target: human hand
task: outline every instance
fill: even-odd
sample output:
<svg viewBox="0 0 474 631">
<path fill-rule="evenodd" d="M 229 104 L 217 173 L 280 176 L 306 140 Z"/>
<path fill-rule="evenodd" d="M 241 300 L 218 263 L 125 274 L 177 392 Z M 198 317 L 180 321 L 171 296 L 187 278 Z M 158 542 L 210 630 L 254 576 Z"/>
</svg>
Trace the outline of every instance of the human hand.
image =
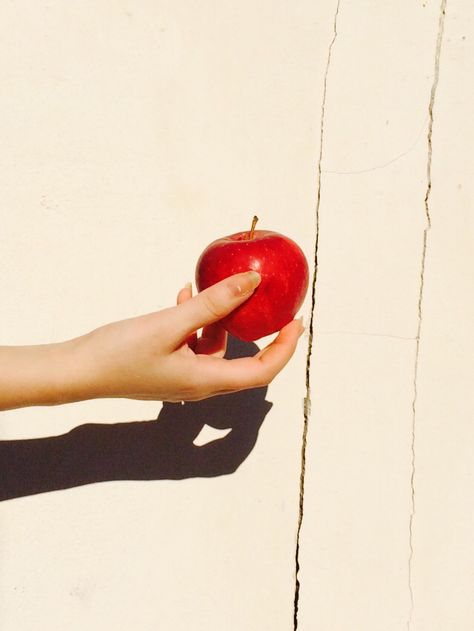
<svg viewBox="0 0 474 631">
<path fill-rule="evenodd" d="M 146 315 L 106 325 L 78 338 L 60 343 L 35 346 L 0 347 L 0 410 L 37 405 L 54 405 L 96 398 L 114 397 L 170 401 L 194 401 L 217 395 L 267 385 L 291 358 L 303 329 L 301 322 L 293 321 L 284 327 L 273 342 L 255 356 L 229 360 L 224 358 L 227 336 L 218 321 L 249 298 L 258 284 L 260 276 L 254 272 L 247 272 L 227 278 L 193 297 L 190 286 L 179 291 L 177 306 Z M 203 327 L 202 335 L 198 338 L 196 332 Z"/>
<path fill-rule="evenodd" d="M 75 341 L 81 358 L 83 385 L 79 387 L 79 398 L 116 397 L 168 401 L 194 401 L 221 394 L 267 385 L 289 361 L 295 350 L 298 339 L 304 329 L 300 321 L 294 320 L 284 327 L 273 342 L 254 356 L 229 360 L 223 358 L 226 348 L 227 334 L 217 322 L 248 299 L 258 285 L 260 278 L 254 271 L 231 276 L 193 297 L 190 285 L 184 288 L 178 293 L 177 306 L 146 315 L 106 325 L 97 329 Z M 200 338 L 195 333 L 203 327 Z"/>
</svg>

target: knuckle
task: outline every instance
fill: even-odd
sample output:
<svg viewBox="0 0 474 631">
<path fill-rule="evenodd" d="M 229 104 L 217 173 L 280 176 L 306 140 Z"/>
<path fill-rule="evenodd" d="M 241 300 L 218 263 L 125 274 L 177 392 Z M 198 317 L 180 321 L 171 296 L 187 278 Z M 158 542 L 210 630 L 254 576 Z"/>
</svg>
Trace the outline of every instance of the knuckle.
<svg viewBox="0 0 474 631">
<path fill-rule="evenodd" d="M 205 308 L 211 315 L 217 319 L 219 319 L 223 314 L 222 306 L 218 302 L 212 295 L 207 294 L 203 294 L 202 299 L 203 297 L 203 304 Z"/>
</svg>

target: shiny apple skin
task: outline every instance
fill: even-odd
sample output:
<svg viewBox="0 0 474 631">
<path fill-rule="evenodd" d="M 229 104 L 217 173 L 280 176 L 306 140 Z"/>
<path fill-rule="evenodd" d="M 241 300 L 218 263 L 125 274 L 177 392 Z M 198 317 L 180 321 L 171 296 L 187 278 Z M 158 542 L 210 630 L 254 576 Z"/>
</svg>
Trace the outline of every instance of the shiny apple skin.
<svg viewBox="0 0 474 631">
<path fill-rule="evenodd" d="M 253 238 L 249 240 L 249 232 L 240 232 L 216 240 L 206 247 L 198 260 L 196 268 L 196 287 L 201 291 L 223 279 L 234 274 L 251 270 L 257 271 L 261 276 L 261 283 L 249 299 L 220 322 L 230 334 L 244 341 L 253 341 L 276 332 L 292 320 L 303 302 L 307 291 L 309 280 L 308 264 L 301 248 L 291 239 L 281 234 L 266 230 L 255 230 Z"/>
</svg>

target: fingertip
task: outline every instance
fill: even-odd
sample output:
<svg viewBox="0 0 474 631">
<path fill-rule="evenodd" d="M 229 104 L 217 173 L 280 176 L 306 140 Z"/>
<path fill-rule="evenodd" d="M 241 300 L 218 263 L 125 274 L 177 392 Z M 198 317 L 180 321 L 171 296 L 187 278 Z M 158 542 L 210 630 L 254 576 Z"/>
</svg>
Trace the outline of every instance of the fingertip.
<svg viewBox="0 0 474 631">
<path fill-rule="evenodd" d="M 283 339 L 295 338 L 296 340 L 302 335 L 305 330 L 305 328 L 302 323 L 302 317 L 291 321 L 281 329 L 276 339 L 282 338 Z"/>
<path fill-rule="evenodd" d="M 302 317 L 297 319 L 292 321 L 285 326 L 282 330 L 283 332 L 285 329 L 285 335 L 288 335 L 287 330 L 291 336 L 295 338 L 295 344 L 305 331 L 305 326 L 304 328 L 302 321 Z"/>
<path fill-rule="evenodd" d="M 261 282 L 261 277 L 259 273 L 253 270 L 249 270 L 249 271 L 237 274 L 230 277 L 225 281 L 231 292 L 234 297 L 241 298 L 250 296 L 255 290 Z"/>
<path fill-rule="evenodd" d="M 282 328 L 275 339 L 267 346 L 257 353 L 256 357 L 266 364 L 273 366 L 277 373 L 283 368 L 293 355 L 296 349 L 298 341 L 304 329 L 301 328 L 301 323 L 297 320 L 293 320 Z"/>
<path fill-rule="evenodd" d="M 305 330 L 304 322 L 303 317 L 304 316 L 300 316 L 296 321 L 298 322 L 300 326 L 299 331 L 299 335 L 300 337 Z"/>
<path fill-rule="evenodd" d="M 249 270 L 247 273 L 247 276 L 249 279 L 253 289 L 256 289 L 261 282 L 261 276 L 257 271 L 253 270 Z"/>
<path fill-rule="evenodd" d="M 179 305 L 193 297 L 192 296 L 192 284 L 189 282 L 187 282 L 182 289 L 178 292 L 177 299 L 177 304 Z"/>
</svg>

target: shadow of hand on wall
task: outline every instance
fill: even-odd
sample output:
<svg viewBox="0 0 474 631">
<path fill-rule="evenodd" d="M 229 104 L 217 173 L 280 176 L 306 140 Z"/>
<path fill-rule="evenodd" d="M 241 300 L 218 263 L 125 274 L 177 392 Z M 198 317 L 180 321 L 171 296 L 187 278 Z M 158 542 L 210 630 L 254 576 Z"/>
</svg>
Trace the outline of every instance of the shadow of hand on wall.
<svg viewBox="0 0 474 631">
<path fill-rule="evenodd" d="M 0 500 L 4 500 L 106 481 L 131 480 L 176 480 L 195 477 L 213 477 L 233 473 L 247 457 L 255 445 L 260 427 L 272 404 L 264 399 L 268 388 L 264 387 L 215 397 L 197 402 L 179 403 L 164 403 L 157 420 L 111 424 L 90 423 L 77 427 L 65 435 L 36 439 L 0 441 Z M 229 359 L 256 354 L 257 345 L 230 338 L 226 355 Z M 232 429 L 225 437 L 197 446 L 193 442 L 205 425 L 218 429 Z"/>
</svg>

